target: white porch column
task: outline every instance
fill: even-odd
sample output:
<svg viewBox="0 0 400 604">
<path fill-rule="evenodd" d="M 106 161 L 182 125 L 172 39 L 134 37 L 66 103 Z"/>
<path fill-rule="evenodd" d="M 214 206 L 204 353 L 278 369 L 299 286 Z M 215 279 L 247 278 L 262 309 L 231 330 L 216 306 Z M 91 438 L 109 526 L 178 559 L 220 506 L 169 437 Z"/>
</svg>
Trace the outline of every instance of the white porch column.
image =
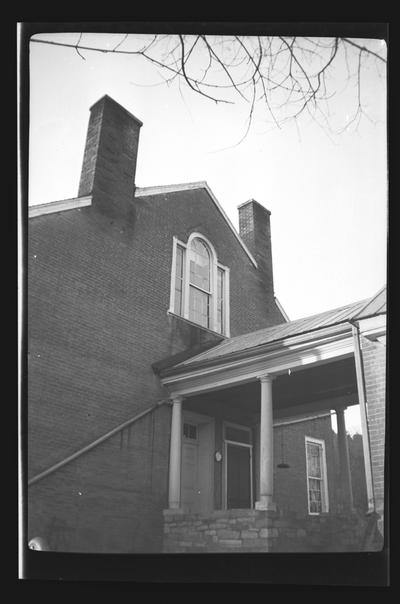
<svg viewBox="0 0 400 604">
<path fill-rule="evenodd" d="M 181 499 L 180 495 L 181 485 L 181 456 L 182 434 L 182 398 L 180 397 L 173 398 L 171 425 L 169 472 L 169 509 L 179 509 Z"/>
<path fill-rule="evenodd" d="M 345 506 L 351 510 L 353 509 L 353 498 L 349 451 L 345 421 L 344 406 L 336 409 L 338 437 L 338 443 L 340 470 L 340 475 L 343 494 L 343 502 Z"/>
<path fill-rule="evenodd" d="M 272 404 L 272 376 L 268 375 L 264 375 L 259 377 L 261 384 L 261 406 L 260 429 L 260 476 L 259 480 L 260 486 L 260 497 L 254 507 L 259 510 L 275 510 L 276 508 L 273 498 L 273 427 Z"/>
</svg>

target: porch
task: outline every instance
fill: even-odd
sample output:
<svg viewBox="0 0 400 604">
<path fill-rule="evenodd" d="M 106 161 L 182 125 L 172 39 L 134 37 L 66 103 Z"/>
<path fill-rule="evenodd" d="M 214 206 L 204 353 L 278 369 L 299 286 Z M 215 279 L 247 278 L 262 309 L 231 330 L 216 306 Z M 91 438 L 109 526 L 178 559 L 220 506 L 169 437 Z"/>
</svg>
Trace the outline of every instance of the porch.
<svg viewBox="0 0 400 604">
<path fill-rule="evenodd" d="M 270 378 L 264 376 L 252 382 L 173 400 L 172 427 L 179 426 L 171 436 L 170 506 L 164 513 L 164 552 L 235 552 L 369 551 L 379 548 L 375 514 L 367 515 L 368 507 L 366 496 L 364 509 L 355 509 L 345 416 L 345 408 L 358 404 L 354 358 L 350 357 L 332 362 Z M 320 492 L 310 492 L 308 472 L 307 441 L 322 444 Z M 337 434 L 332 431 L 331 414 L 336 414 Z M 181 464 L 173 471 L 173 462 L 179 458 Z M 175 501 L 179 482 L 179 500 Z M 180 443 L 177 433 L 180 426 Z"/>
<path fill-rule="evenodd" d="M 169 507 L 164 512 L 164 550 L 169 551 L 357 551 L 377 549 L 377 540 L 366 403 L 363 390 L 362 371 L 358 356 L 355 329 L 346 315 L 361 308 L 355 305 L 340 314 L 340 322 L 330 325 L 325 315 L 321 326 L 300 330 L 295 322 L 234 338 L 192 358 L 161 371 L 161 381 L 171 394 L 172 406 L 169 477 Z M 345 408 L 352 405 L 359 405 L 361 422 L 366 496 L 364 509 L 355 510 L 345 420 Z M 332 472 L 332 463 L 327 452 L 336 443 L 337 472 Z M 294 442 L 293 433 L 281 427 L 297 425 L 296 444 L 292 446 L 292 458 L 287 460 L 288 450 Z M 333 411 L 337 416 L 337 434 L 333 437 L 329 418 Z"/>
</svg>

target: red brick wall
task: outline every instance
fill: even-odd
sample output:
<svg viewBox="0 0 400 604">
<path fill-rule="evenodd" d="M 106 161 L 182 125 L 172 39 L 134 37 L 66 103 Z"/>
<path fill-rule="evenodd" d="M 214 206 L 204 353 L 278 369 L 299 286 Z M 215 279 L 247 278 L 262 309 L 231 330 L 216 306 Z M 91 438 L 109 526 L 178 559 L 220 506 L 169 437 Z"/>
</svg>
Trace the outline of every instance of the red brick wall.
<svg viewBox="0 0 400 604">
<path fill-rule="evenodd" d="M 184 241 L 192 231 L 200 231 L 214 244 L 220 261 L 231 268 L 231 334 L 235 335 L 284 321 L 273 299 L 267 299 L 258 274 L 204 189 L 135 199 L 132 211 L 124 221 L 116 220 L 93 207 L 32 218 L 29 223 L 28 310 L 28 457 L 30 478 L 166 396 L 150 366 L 156 361 L 212 338 L 212 334 L 168 314 L 173 235 Z M 146 445 L 141 448 L 139 465 L 157 467 L 161 492 L 155 497 L 143 497 L 146 481 L 138 476 L 131 457 L 124 458 L 109 444 L 105 444 L 31 487 L 29 499 L 29 539 L 36 532 L 47 538 L 52 532 L 52 519 L 68 527 L 64 533 L 72 536 L 63 548 L 103 550 L 108 547 L 142 551 L 143 541 L 139 532 L 126 536 L 135 522 L 157 527 L 152 510 L 156 510 L 161 524 L 161 510 L 165 506 L 169 431 L 169 422 L 166 418 L 151 445 L 146 424 L 141 422 Z M 72 495 L 81 485 L 82 472 L 86 491 L 91 492 L 87 529 L 78 530 L 77 518 L 86 518 L 81 498 Z M 124 484 L 120 473 L 128 473 L 133 482 Z M 149 543 L 157 542 L 158 531 L 148 536 Z M 161 449 L 155 455 L 155 445 Z"/>
<path fill-rule="evenodd" d="M 365 337 L 361 337 L 361 342 L 366 391 L 367 405 L 367 413 L 369 430 L 373 481 L 376 508 L 378 513 L 383 517 L 384 495 L 384 469 L 385 441 L 385 383 L 386 349 L 380 342 L 372 342 Z"/>
<path fill-rule="evenodd" d="M 330 511 L 335 511 L 337 503 L 335 493 L 336 468 L 337 464 L 334 448 L 330 417 L 323 417 L 286 425 L 274 425 L 274 497 L 278 508 L 284 512 L 293 512 L 301 516 L 308 515 L 307 484 L 305 442 L 305 436 L 321 439 L 325 441 L 329 505 Z M 256 443 L 255 460 L 256 498 L 258 497 L 259 489 L 258 484 L 259 466 L 258 437 Z M 277 465 L 283 461 L 289 465 L 289 468 L 278 468 Z M 282 457 L 282 435 L 283 437 L 283 460 Z"/>
<path fill-rule="evenodd" d="M 128 553 L 134 551 L 153 552 L 162 550 L 162 509 L 166 507 L 166 490 L 168 458 L 165 454 L 169 441 L 170 410 L 168 406 L 163 406 L 139 421 L 30 487 L 29 498 L 30 515 L 29 520 L 29 537 L 40 535 L 45 536 L 51 550 L 62 551 Z"/>
<path fill-rule="evenodd" d="M 335 495 L 335 461 L 330 416 L 284 426 L 275 426 L 274 431 L 274 466 L 275 492 L 276 502 L 279 508 L 285 511 L 291 511 L 305 516 L 308 512 L 305 435 L 325 441 L 329 505 L 330 511 L 334 511 L 336 506 Z M 291 467 L 281 469 L 276 466 L 281 460 L 281 438 L 283 434 L 284 460 Z"/>
<path fill-rule="evenodd" d="M 285 321 L 277 307 L 273 297 L 272 284 L 269 284 L 271 289 L 267 292 L 264 281 L 264 274 L 255 268 L 247 255 L 237 241 L 231 230 L 226 227 L 226 223 L 204 189 L 165 194 L 149 197 L 138 198 L 136 202 L 140 211 L 149 212 L 150 207 L 154 208 L 155 217 L 159 217 L 161 222 L 157 221 L 149 226 L 151 238 L 152 228 L 156 234 L 161 231 L 167 238 L 165 251 L 170 265 L 170 256 L 172 249 L 172 244 L 163 228 L 164 216 L 167 220 L 167 231 L 174 233 L 181 241 L 186 242 L 191 232 L 200 232 L 213 243 L 220 262 L 230 268 L 230 294 L 231 336 L 237 335 L 279 323 Z M 164 214 L 166 205 L 170 214 L 168 218 Z"/>
</svg>

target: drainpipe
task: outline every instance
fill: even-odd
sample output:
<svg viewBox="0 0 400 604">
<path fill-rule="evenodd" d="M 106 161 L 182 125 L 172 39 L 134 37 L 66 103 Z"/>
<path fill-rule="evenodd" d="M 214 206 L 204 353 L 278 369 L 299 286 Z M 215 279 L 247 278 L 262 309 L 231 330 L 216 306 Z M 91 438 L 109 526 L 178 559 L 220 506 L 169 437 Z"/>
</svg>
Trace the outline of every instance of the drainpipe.
<svg viewBox="0 0 400 604">
<path fill-rule="evenodd" d="M 356 373 L 358 395 L 360 411 L 364 459 L 366 483 L 368 504 L 368 514 L 375 512 L 375 505 L 372 470 L 369 435 L 367 411 L 367 403 L 365 387 L 364 371 L 361 352 L 360 339 L 360 334 L 358 326 L 349 321 L 352 327 Z"/>
</svg>

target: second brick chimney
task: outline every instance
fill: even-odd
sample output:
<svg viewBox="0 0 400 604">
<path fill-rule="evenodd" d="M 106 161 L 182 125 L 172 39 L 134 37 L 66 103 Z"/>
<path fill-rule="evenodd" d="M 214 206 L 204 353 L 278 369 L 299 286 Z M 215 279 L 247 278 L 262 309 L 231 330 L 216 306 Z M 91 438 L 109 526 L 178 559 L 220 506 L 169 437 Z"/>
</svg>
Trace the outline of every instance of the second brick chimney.
<svg viewBox="0 0 400 604">
<path fill-rule="evenodd" d="M 267 289 L 270 289 L 273 293 L 273 277 L 272 260 L 271 241 L 270 218 L 271 212 L 265 208 L 255 200 L 251 199 L 250 200 L 238 206 L 239 218 L 239 232 L 240 236 L 257 262 L 259 270 L 263 273 L 263 279 Z"/>
<path fill-rule="evenodd" d="M 112 217 L 122 217 L 127 215 L 131 208 L 134 193 L 139 134 L 142 122 L 106 94 L 90 108 L 91 113 L 88 128 L 79 188 L 78 196 L 93 195 L 93 205 Z"/>
</svg>

